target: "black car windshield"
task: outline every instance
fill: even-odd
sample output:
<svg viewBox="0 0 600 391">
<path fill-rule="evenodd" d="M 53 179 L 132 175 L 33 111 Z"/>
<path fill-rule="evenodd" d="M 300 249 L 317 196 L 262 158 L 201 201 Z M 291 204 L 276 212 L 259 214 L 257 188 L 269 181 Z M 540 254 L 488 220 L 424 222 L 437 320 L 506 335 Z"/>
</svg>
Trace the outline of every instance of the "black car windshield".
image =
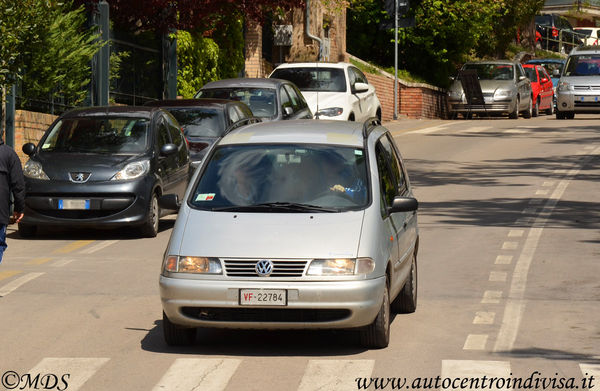
<svg viewBox="0 0 600 391">
<path fill-rule="evenodd" d="M 362 209 L 367 205 L 369 196 L 365 157 L 363 149 L 350 147 L 295 144 L 257 145 L 240 145 L 222 146 L 214 151 L 192 193 L 189 202 L 192 207 L 204 210 L 230 211 L 309 212 L 329 212 Z"/>
<path fill-rule="evenodd" d="M 575 55 L 569 56 L 565 68 L 564 76 L 592 76 L 600 75 L 600 55 L 591 54 L 589 55 Z"/>
<path fill-rule="evenodd" d="M 41 147 L 41 151 L 84 153 L 113 153 L 132 154 L 145 151 L 148 145 L 149 129 L 150 120 L 146 118 L 118 117 L 81 117 L 63 119 L 57 122 L 44 140 Z"/>
<path fill-rule="evenodd" d="M 536 71 L 534 67 L 524 67 L 524 68 L 526 75 L 531 82 L 538 82 L 537 72 Z"/>
<path fill-rule="evenodd" d="M 208 88 L 199 91 L 195 98 L 203 98 L 226 99 L 230 100 L 241 101 L 250 107 L 253 114 L 258 117 L 265 118 L 270 118 L 276 116 L 276 94 L 275 89 L 269 88 L 236 87 L 234 88 Z"/>
<path fill-rule="evenodd" d="M 343 92 L 347 90 L 344 74 L 344 70 L 339 68 L 315 67 L 301 68 L 283 68 L 275 70 L 270 77 L 288 80 L 294 83 L 300 90 L 305 91 Z"/>
<path fill-rule="evenodd" d="M 225 123 L 223 111 L 212 108 L 192 107 L 186 107 L 184 108 L 168 108 L 168 110 L 177 120 L 182 127 L 185 137 L 220 137 L 225 129 Z"/>
<path fill-rule="evenodd" d="M 480 63 L 473 64 L 465 64 L 462 70 L 476 70 L 479 80 L 513 80 L 514 74 L 513 66 L 509 64 L 502 64 Z"/>
</svg>

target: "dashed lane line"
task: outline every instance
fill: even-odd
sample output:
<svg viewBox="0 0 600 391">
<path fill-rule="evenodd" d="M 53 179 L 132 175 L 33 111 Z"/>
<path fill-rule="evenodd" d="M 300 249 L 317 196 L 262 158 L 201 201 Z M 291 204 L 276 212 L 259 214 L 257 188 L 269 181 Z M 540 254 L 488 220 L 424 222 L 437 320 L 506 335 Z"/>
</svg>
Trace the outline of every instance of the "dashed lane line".
<svg viewBox="0 0 600 391">
<path fill-rule="evenodd" d="M 22 273 L 22 271 L 16 270 L 8 270 L 0 272 L 0 280 L 6 279 L 18 274 Z"/>
<path fill-rule="evenodd" d="M 355 379 L 370 377 L 375 364 L 375 360 L 310 360 L 308 364 L 300 384 L 298 391 L 343 391 L 356 389 L 356 384 Z"/>
<path fill-rule="evenodd" d="M 77 250 L 94 242 L 96 241 L 94 240 L 79 240 L 53 251 L 54 254 L 64 254 L 72 252 Z"/>
<path fill-rule="evenodd" d="M 54 374 L 58 379 L 57 387 L 61 386 L 57 389 L 67 389 L 70 391 L 77 391 L 110 359 L 106 358 L 45 358 L 27 373 L 32 374 Z"/>
<path fill-rule="evenodd" d="M 109 246 L 118 242 L 118 240 L 106 240 L 108 241 L 103 241 L 93 246 L 84 249 L 79 252 L 81 254 L 91 254 L 101 250 Z"/>
<path fill-rule="evenodd" d="M 34 279 L 39 277 L 46 273 L 29 273 L 22 276 L 1 287 L 0 288 L 0 297 L 3 297 L 9 294 L 21 286 Z"/>
</svg>

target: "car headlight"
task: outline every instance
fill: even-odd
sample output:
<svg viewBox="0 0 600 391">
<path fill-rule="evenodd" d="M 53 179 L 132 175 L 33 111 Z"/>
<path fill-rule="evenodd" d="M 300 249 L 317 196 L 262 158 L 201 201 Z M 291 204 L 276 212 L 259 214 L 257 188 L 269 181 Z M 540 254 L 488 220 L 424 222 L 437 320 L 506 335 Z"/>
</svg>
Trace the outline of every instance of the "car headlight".
<svg viewBox="0 0 600 391">
<path fill-rule="evenodd" d="M 40 162 L 29 160 L 25 164 L 23 172 L 24 176 L 30 178 L 34 179 L 49 180 L 49 178 L 44 171 Z"/>
<path fill-rule="evenodd" d="M 178 256 L 170 255 L 165 258 L 163 269 L 167 272 L 187 273 L 206 274 L 222 274 L 222 267 L 218 258 L 217 258 L 186 256 Z"/>
<path fill-rule="evenodd" d="M 149 172 L 150 166 L 150 160 L 143 160 L 131 163 L 130 163 L 112 177 L 111 180 L 128 180 L 137 178 L 142 176 Z"/>
<path fill-rule="evenodd" d="M 330 108 L 326 108 L 318 111 L 316 115 L 316 116 L 320 116 L 333 117 L 341 115 L 343 112 L 343 108 L 339 107 L 332 107 Z"/>
<path fill-rule="evenodd" d="M 349 259 L 345 258 L 340 258 L 338 259 L 316 259 L 312 261 L 307 271 L 307 275 L 318 276 L 349 275 L 368 274 L 374 271 L 375 267 L 375 263 L 372 259 L 368 258 Z"/>
<path fill-rule="evenodd" d="M 513 91 L 509 90 L 496 90 L 494 94 L 494 99 L 499 98 L 504 98 L 509 97 L 513 95 Z"/>
<path fill-rule="evenodd" d="M 562 81 L 558 83 L 558 91 L 566 91 L 571 89 L 571 85 L 568 82 Z"/>
</svg>

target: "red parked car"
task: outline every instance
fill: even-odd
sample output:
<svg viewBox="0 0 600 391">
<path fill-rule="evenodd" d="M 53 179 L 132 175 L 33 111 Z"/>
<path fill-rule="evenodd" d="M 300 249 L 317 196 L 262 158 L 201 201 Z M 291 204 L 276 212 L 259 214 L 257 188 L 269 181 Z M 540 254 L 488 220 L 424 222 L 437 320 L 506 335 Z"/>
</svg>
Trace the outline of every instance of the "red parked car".
<svg viewBox="0 0 600 391">
<path fill-rule="evenodd" d="M 540 111 L 545 111 L 545 114 L 552 115 L 554 110 L 554 95 L 553 84 L 550 76 L 543 66 L 534 64 L 524 64 L 523 67 L 527 76 L 530 80 L 533 94 L 533 116 L 538 116 Z"/>
</svg>

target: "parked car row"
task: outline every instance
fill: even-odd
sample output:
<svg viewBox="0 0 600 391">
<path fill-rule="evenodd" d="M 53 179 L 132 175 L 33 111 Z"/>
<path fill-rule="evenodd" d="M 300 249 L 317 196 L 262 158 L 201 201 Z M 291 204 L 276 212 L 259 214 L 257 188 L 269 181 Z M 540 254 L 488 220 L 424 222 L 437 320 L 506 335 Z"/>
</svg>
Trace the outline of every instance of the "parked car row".
<svg viewBox="0 0 600 391">
<path fill-rule="evenodd" d="M 375 116 L 359 122 L 312 119 L 308 105 L 295 85 L 282 79 L 239 80 L 237 87 L 232 80 L 207 84 L 197 95 L 210 98 L 158 101 L 142 107 L 119 106 L 78 109 L 62 115 L 51 125 L 38 144 L 27 143 L 22 149 L 30 158 L 25 167 L 27 192 L 25 216 L 18 228 L 23 236 L 32 236 L 39 226 L 135 227 L 145 236 L 156 236 L 161 215 L 178 212 L 162 264 L 159 284 L 163 310 L 163 334 L 168 345 L 192 344 L 198 327 L 286 329 L 357 329 L 364 348 L 383 348 L 389 344 L 392 313 L 414 313 L 417 303 L 418 207 L 402 159 L 390 133 Z M 362 80 L 340 92 L 369 90 Z M 354 106 L 334 99 L 344 117 Z M 191 161 L 198 158 L 196 170 L 190 171 Z M 260 112 L 257 100 L 269 105 Z M 293 119 L 296 105 L 301 119 Z"/>
</svg>

